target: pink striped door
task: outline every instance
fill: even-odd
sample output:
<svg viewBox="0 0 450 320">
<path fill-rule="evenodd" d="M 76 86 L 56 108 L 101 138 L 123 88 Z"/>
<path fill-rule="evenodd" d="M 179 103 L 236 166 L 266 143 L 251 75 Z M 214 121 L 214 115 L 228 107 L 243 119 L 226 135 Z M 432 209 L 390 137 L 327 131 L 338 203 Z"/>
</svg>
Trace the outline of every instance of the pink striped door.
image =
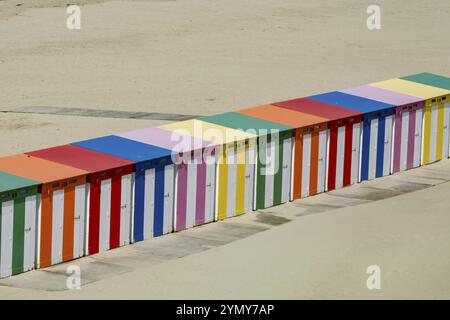
<svg viewBox="0 0 450 320">
<path fill-rule="evenodd" d="M 393 173 L 417 167 L 420 165 L 422 134 L 423 110 L 423 103 L 420 102 L 401 106 L 396 108 L 394 127 L 393 150 L 392 168 L 391 172 Z"/>
</svg>

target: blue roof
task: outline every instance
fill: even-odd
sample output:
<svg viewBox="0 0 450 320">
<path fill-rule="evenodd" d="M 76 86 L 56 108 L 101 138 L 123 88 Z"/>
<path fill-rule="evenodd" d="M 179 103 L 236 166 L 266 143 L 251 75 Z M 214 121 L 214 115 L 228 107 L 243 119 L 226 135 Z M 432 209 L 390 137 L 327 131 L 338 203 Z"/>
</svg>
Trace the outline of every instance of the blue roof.
<svg viewBox="0 0 450 320">
<path fill-rule="evenodd" d="M 170 157 L 172 153 L 170 150 L 147 144 L 112 135 L 108 136 L 92 139 L 74 143 L 72 144 L 74 145 L 99 152 L 110 155 L 129 160 L 137 163 L 160 158 Z"/>
<path fill-rule="evenodd" d="M 326 103 L 359 111 L 367 113 L 372 112 L 393 108 L 396 106 L 378 101 L 356 96 L 336 91 L 320 94 L 307 97 L 307 98 L 321 102 Z"/>
</svg>

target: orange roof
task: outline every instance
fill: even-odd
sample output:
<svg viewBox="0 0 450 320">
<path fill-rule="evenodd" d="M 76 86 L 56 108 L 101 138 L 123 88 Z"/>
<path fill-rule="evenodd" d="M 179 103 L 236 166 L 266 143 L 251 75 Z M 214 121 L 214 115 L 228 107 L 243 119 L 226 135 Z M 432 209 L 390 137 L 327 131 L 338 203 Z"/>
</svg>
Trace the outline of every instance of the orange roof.
<svg viewBox="0 0 450 320">
<path fill-rule="evenodd" d="M 328 119 L 313 115 L 297 111 L 290 110 L 272 105 L 263 105 L 255 107 L 249 108 L 236 111 L 238 113 L 268 121 L 270 121 L 290 126 L 296 128 L 300 128 L 323 123 L 330 121 Z"/>
<path fill-rule="evenodd" d="M 67 166 L 46 160 L 41 159 L 22 154 L 21 155 L 17 155 L 0 158 L 0 170 L 12 174 L 25 178 L 30 179 L 44 183 L 48 183 L 70 178 L 86 175 L 89 173 L 80 169 Z"/>
</svg>

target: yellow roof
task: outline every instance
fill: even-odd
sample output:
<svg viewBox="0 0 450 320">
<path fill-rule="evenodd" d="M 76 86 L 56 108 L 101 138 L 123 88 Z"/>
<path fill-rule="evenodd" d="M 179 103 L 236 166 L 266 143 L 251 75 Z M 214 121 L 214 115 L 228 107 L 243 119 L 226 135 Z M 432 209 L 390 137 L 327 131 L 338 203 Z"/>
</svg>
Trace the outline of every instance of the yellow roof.
<svg viewBox="0 0 450 320">
<path fill-rule="evenodd" d="M 418 97 L 424 99 L 431 99 L 450 94 L 450 91 L 448 90 L 426 85 L 405 80 L 396 78 L 396 79 L 387 80 L 369 84 L 371 86 L 380 88 L 392 91 L 399 93 Z"/>
<path fill-rule="evenodd" d="M 233 142 L 242 141 L 248 139 L 256 139 L 256 135 L 252 133 L 248 133 L 240 130 L 234 129 L 219 125 L 195 119 L 166 124 L 158 127 L 168 130 L 178 132 L 182 134 L 187 134 L 197 138 L 213 142 L 217 144 L 225 144 Z"/>
</svg>

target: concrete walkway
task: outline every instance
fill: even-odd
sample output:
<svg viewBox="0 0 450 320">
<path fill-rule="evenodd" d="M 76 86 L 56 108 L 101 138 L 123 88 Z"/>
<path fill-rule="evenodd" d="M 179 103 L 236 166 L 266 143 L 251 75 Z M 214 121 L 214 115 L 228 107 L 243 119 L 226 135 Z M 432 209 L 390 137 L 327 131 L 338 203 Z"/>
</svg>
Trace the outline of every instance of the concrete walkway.
<svg viewBox="0 0 450 320">
<path fill-rule="evenodd" d="M 0 298 L 174 298 L 181 299 L 240 298 L 245 299 L 268 298 L 308 299 L 313 298 L 450 298 L 450 292 L 450 171 L 450 159 L 431 165 L 265 210 L 136 244 L 50 268 L 31 272 L 0 281 Z M 66 268 L 71 265 L 80 266 L 83 286 L 80 290 L 66 290 Z M 368 275 L 366 271 L 369 264 L 381 267 L 381 290 L 368 290 L 366 284 Z"/>
</svg>

